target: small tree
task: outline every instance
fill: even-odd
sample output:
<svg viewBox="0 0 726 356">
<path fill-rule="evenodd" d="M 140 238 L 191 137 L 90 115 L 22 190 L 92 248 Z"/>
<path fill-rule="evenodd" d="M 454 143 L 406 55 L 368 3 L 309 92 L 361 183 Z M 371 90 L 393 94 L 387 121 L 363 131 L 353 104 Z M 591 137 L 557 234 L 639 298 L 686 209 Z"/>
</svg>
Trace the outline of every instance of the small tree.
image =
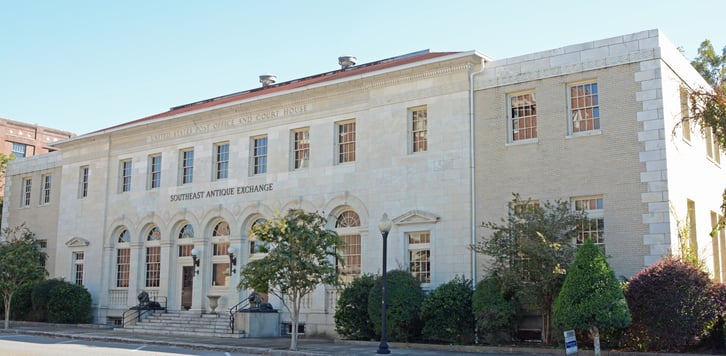
<svg viewBox="0 0 726 356">
<path fill-rule="evenodd" d="M 8 330 L 12 299 L 13 296 L 23 284 L 44 279 L 45 271 L 42 264 L 45 256 L 34 238 L 34 234 L 24 225 L 4 229 L 5 239 L 7 240 L 0 242 L 0 292 L 3 296 L 5 315 L 4 328 Z"/>
<path fill-rule="evenodd" d="M 374 328 L 372 323 L 368 314 L 368 301 L 370 292 L 374 285 L 375 281 L 375 277 L 369 274 L 365 274 L 356 278 L 348 285 L 343 289 L 338 300 L 337 307 L 334 317 L 336 330 L 343 337 L 356 340 L 370 340 L 375 337 Z"/>
<path fill-rule="evenodd" d="M 631 317 L 625 297 L 618 281 L 605 256 L 599 247 L 594 244 L 592 240 L 586 239 L 585 243 L 580 247 L 566 277 L 561 290 L 555 302 L 553 317 L 555 326 L 563 330 L 571 328 L 589 331 L 594 338 L 595 356 L 600 356 L 600 330 L 607 328 L 623 328 L 629 325 L 631 321 Z"/>
<path fill-rule="evenodd" d="M 321 284 L 338 286 L 340 282 L 335 262 L 342 259 L 337 252 L 344 246 L 336 232 L 326 229 L 326 219 L 317 213 L 308 213 L 301 210 L 290 210 L 287 214 L 253 226 L 251 233 L 258 239 L 269 244 L 269 251 L 265 257 L 251 262 L 241 271 L 241 280 L 237 289 L 249 288 L 274 295 L 279 298 L 286 309 L 290 312 L 292 324 L 291 350 L 297 350 L 297 330 L 302 299 Z"/>
<path fill-rule="evenodd" d="M 423 302 L 421 316 L 424 326 L 422 332 L 423 337 L 428 340 L 463 343 L 471 341 L 474 334 L 474 320 L 472 312 L 472 281 L 458 276 L 453 280 L 441 285 L 427 295 Z"/>
<path fill-rule="evenodd" d="M 514 194 L 514 199 L 510 202 L 508 217 L 499 223 L 487 222 L 482 225 L 494 232 L 489 239 L 480 241 L 472 247 L 475 251 L 493 257 L 490 273 L 497 276 L 522 294 L 535 299 L 542 314 L 542 338 L 545 345 L 551 342 L 550 328 L 553 303 L 565 278 L 566 268 L 572 262 L 575 252 L 573 243 L 578 236 L 580 226 L 591 223 L 584 212 L 573 210 L 568 201 L 546 202 L 542 205 L 530 200 L 521 200 L 518 194 Z"/>
</svg>

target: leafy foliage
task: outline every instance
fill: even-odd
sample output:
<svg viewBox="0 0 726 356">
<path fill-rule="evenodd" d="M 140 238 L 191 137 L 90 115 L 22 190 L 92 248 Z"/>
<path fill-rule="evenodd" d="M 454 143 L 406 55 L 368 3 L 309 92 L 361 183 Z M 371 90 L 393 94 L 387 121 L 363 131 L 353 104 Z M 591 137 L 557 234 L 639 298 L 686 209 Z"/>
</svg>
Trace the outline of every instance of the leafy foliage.
<svg viewBox="0 0 726 356">
<path fill-rule="evenodd" d="M 34 285 L 31 296 L 32 306 L 36 321 L 48 321 L 48 306 L 50 303 L 50 296 L 53 289 L 68 282 L 61 279 L 46 279 Z"/>
<path fill-rule="evenodd" d="M 591 331 L 594 338 L 596 355 L 599 355 L 599 330 L 609 328 L 623 328 L 629 325 L 632 320 L 625 297 L 618 281 L 605 256 L 599 247 L 594 244 L 592 240 L 586 239 L 585 243 L 579 248 L 574 261 L 569 270 L 560 292 L 555 302 L 553 313 L 554 325 L 561 330 L 567 330 L 571 328 L 579 330 Z"/>
<path fill-rule="evenodd" d="M 420 331 L 420 311 L 424 298 L 424 294 L 419 282 L 409 272 L 401 270 L 387 271 L 387 292 L 386 309 L 387 337 L 389 341 L 407 341 L 411 338 L 418 335 Z M 378 277 L 369 295 L 368 304 L 368 315 L 374 326 L 376 337 L 381 337 L 381 311 L 382 289 L 383 284 L 382 277 Z"/>
<path fill-rule="evenodd" d="M 42 280 L 46 273 L 42 265 L 45 256 L 36 242 L 34 238 L 34 234 L 24 225 L 6 228 L 4 232 L 6 240 L 0 243 L 0 292 L 3 296 L 5 315 L 5 321 L 4 326 L 6 330 L 9 326 L 9 320 L 12 300 L 13 296 L 20 288 L 24 284 L 35 281 Z"/>
<path fill-rule="evenodd" d="M 512 291 L 506 291 L 503 284 L 497 276 L 490 276 L 480 281 L 477 285 L 472 297 L 473 312 L 480 334 L 485 337 L 486 341 L 493 344 L 499 343 L 507 340 L 515 330 L 517 325 L 519 306 L 518 300 Z M 501 334 L 507 335 L 506 340 Z"/>
<path fill-rule="evenodd" d="M 477 252 L 493 257 L 493 262 L 490 268 L 490 272 L 519 292 L 535 299 L 542 313 L 542 340 L 547 344 L 551 341 L 550 335 L 552 308 L 555 299 L 565 278 L 566 268 L 572 262 L 575 252 L 573 244 L 578 234 L 578 228 L 582 223 L 590 223 L 584 212 L 572 210 L 568 201 L 547 201 L 542 205 L 520 198 L 518 194 L 514 194 L 514 198 L 510 203 L 508 217 L 499 223 L 489 222 L 483 223 L 484 227 L 490 229 L 492 233 L 489 239 L 480 241 L 471 247 Z"/>
<path fill-rule="evenodd" d="M 474 334 L 474 320 L 472 312 L 472 281 L 462 277 L 458 277 L 436 288 L 424 299 L 421 312 L 421 317 L 424 325 L 422 334 L 425 339 L 436 341 L 464 343 L 471 341 Z"/>
<path fill-rule="evenodd" d="M 50 291 L 48 307 L 48 321 L 52 323 L 88 323 L 91 319 L 92 301 L 90 293 L 83 286 L 67 282 L 57 285 Z"/>
<path fill-rule="evenodd" d="M 31 295 L 34 285 L 31 281 L 22 285 L 15 293 L 11 305 L 11 314 L 15 320 L 35 321 L 32 304 Z"/>
<path fill-rule="evenodd" d="M 713 88 L 723 87 L 726 83 L 726 45 L 722 50 L 722 54 L 718 55 L 709 39 L 705 39 L 700 45 L 698 49 L 698 55 L 691 63 L 691 64 Z"/>
<path fill-rule="evenodd" d="M 629 341 L 627 346 L 644 351 L 680 351 L 697 342 L 697 338 L 702 336 L 708 323 L 713 319 L 715 307 L 707 293 L 711 284 L 708 274 L 692 265 L 674 257 L 669 257 L 642 270 L 630 280 L 625 294 L 632 316 L 632 323 L 628 330 Z"/>
<path fill-rule="evenodd" d="M 334 315 L 336 330 L 341 336 L 348 339 L 361 340 L 370 340 L 375 337 L 374 328 L 372 323 L 368 314 L 368 306 L 369 294 L 375 283 L 375 277 L 369 274 L 365 274 L 356 278 L 348 285 L 343 289 L 338 300 L 337 309 Z"/>
<path fill-rule="evenodd" d="M 301 210 L 291 210 L 285 215 L 254 225 L 251 232 L 256 238 L 268 244 L 269 250 L 265 257 L 248 263 L 241 273 L 241 280 L 237 289 L 249 288 L 277 296 L 292 316 L 292 330 L 297 330 L 300 308 L 302 299 L 320 285 L 338 286 L 340 282 L 335 262 L 342 259 L 337 252 L 343 248 L 343 242 L 334 230 L 326 230 L 326 218 L 316 213 L 308 213 Z M 290 350 L 297 350 L 297 333 L 292 333 Z"/>
</svg>

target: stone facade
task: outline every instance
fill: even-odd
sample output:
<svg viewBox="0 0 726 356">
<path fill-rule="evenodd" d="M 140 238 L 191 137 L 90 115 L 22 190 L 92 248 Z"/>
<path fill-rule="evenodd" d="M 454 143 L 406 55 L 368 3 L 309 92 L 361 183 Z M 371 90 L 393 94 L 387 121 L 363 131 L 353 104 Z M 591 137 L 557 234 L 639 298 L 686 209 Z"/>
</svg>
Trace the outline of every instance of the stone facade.
<svg viewBox="0 0 726 356">
<path fill-rule="evenodd" d="M 225 269 L 241 270 L 250 260 L 261 257 L 248 231 L 255 221 L 295 207 L 327 215 L 330 226 L 352 242 L 351 259 L 360 258 L 360 273 L 381 273 L 381 240 L 377 225 L 384 211 L 394 222 L 388 238 L 388 267 L 410 269 L 429 290 L 460 275 L 477 280 L 485 273 L 486 259 L 471 252 L 467 247 L 489 233 L 480 228 L 481 222 L 504 218 L 512 192 L 541 201 L 586 198 L 602 204 L 596 212 L 604 222 L 603 240 L 616 273 L 627 277 L 677 248 L 675 222 L 669 206 L 682 215 L 687 201 L 695 202 L 699 233 L 708 230 L 708 212 L 717 211 L 726 173 L 713 159 L 706 160 L 701 137 L 695 132 L 687 144 L 670 134 L 680 115 L 678 91 L 682 85 L 695 87 L 705 83 L 658 30 L 654 30 L 496 61 L 475 51 L 458 53 L 415 53 L 173 108 L 167 112 L 54 144 L 60 150 L 43 158 L 10 164 L 3 225 L 27 221 L 34 232 L 48 240 L 48 251 L 54 258 L 47 267 L 52 276 L 82 282 L 92 294 L 98 323 L 119 318 L 141 290 L 167 299 L 170 310 L 207 311 L 209 294 L 219 296 L 220 311 L 246 298 L 248 291 L 236 291 L 239 276 Z M 301 321 L 309 334 L 332 334 L 337 291 L 322 286 L 306 300 Z M 599 119 L 598 129 L 579 132 L 570 115 L 568 87 L 597 83 Z M 511 139 L 510 97 L 531 92 L 536 99 L 536 136 L 523 140 Z M 23 205 L 23 179 L 53 175 L 52 194 L 48 203 Z M 309 149 L 304 164 L 296 159 L 300 143 Z M 426 117 L 425 142 L 414 123 Z M 346 153 L 343 141 L 354 136 L 355 150 Z M 228 247 L 236 248 L 236 265 L 229 265 Z M 192 246 L 199 252 L 200 267 L 195 267 L 190 251 Z M 708 247 L 712 242 L 700 235 L 698 245 Z M 87 272 L 78 275 L 78 264 Z M 341 164 L 341 156 L 352 160 Z M 227 175 L 218 174 L 223 165 Z"/>
</svg>

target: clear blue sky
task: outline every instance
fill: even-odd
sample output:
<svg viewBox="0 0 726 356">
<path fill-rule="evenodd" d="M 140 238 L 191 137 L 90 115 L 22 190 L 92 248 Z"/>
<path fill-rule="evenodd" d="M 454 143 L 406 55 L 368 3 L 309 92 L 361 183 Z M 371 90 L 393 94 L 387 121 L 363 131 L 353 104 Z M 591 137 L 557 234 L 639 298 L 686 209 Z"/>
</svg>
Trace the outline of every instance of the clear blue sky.
<svg viewBox="0 0 726 356">
<path fill-rule="evenodd" d="M 173 106 L 258 87 L 258 74 L 274 73 L 280 82 L 337 69 L 337 56 L 354 55 L 363 63 L 425 49 L 436 51 L 461 51 L 476 50 L 498 59 L 656 28 L 660 28 L 675 45 L 684 48 L 686 57 L 692 60 L 700 43 L 708 37 L 719 51 L 726 43 L 726 0 L 615 0 L 601 1 L 387 0 L 342 1 L 338 0 L 236 1 L 139 0 L 0 0 L 0 117 L 62 129 L 81 134 L 166 111 Z"/>
</svg>

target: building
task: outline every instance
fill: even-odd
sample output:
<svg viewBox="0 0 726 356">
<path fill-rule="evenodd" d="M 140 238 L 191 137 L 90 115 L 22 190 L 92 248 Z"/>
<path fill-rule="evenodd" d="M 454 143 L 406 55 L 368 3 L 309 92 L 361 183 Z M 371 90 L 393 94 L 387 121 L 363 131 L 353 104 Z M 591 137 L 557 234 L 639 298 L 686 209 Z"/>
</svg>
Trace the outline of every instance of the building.
<svg viewBox="0 0 726 356">
<path fill-rule="evenodd" d="M 277 83 L 272 75 L 261 76 L 258 88 L 176 107 L 165 112 L 53 144 L 59 151 L 10 164 L 3 223 L 11 226 L 25 221 L 47 244 L 50 274 L 85 285 L 93 296 L 96 323 L 116 321 L 142 291 L 167 299 L 170 310 L 198 312 L 208 309 L 207 295 L 219 296 L 220 309 L 232 307 L 248 293 L 236 290 L 237 272 L 251 260 L 262 256 L 260 245 L 248 232 L 254 223 L 293 208 L 322 212 L 346 242 L 346 279 L 358 273 L 381 273 L 381 240 L 377 225 L 384 211 L 394 222 L 388 238 L 388 267 L 409 269 L 429 290 L 460 275 L 480 281 L 487 262 L 467 247 L 487 235 L 480 223 L 506 217 L 513 191 L 539 201 L 569 199 L 597 223 L 586 233 L 605 246 L 617 275 L 629 276 L 678 249 L 678 222 L 690 217 L 691 242 L 718 280 L 726 275 L 726 235 L 708 236 L 714 217 L 718 218 L 726 174 L 719 161 L 723 152 L 697 130 L 680 129 L 685 90 L 707 84 L 659 30 L 652 30 L 496 61 L 478 52 L 420 52 L 358 65 L 353 57 L 339 57 L 340 68 L 323 74 Z M 309 333 L 332 333 L 337 291 L 321 286 L 305 303 L 301 321 Z M 52 177 L 50 187 L 31 184 Z M 195 248 L 200 263 L 197 268 L 191 253 Z"/>
<path fill-rule="evenodd" d="M 76 136 L 72 133 L 22 122 L 0 118 L 0 142 L 2 142 L 2 146 L 0 146 L 0 153 L 8 155 L 14 155 L 17 159 L 50 152 L 54 150 L 51 146 L 52 144 Z M 0 184 L 4 184 L 4 178 Z"/>
</svg>

